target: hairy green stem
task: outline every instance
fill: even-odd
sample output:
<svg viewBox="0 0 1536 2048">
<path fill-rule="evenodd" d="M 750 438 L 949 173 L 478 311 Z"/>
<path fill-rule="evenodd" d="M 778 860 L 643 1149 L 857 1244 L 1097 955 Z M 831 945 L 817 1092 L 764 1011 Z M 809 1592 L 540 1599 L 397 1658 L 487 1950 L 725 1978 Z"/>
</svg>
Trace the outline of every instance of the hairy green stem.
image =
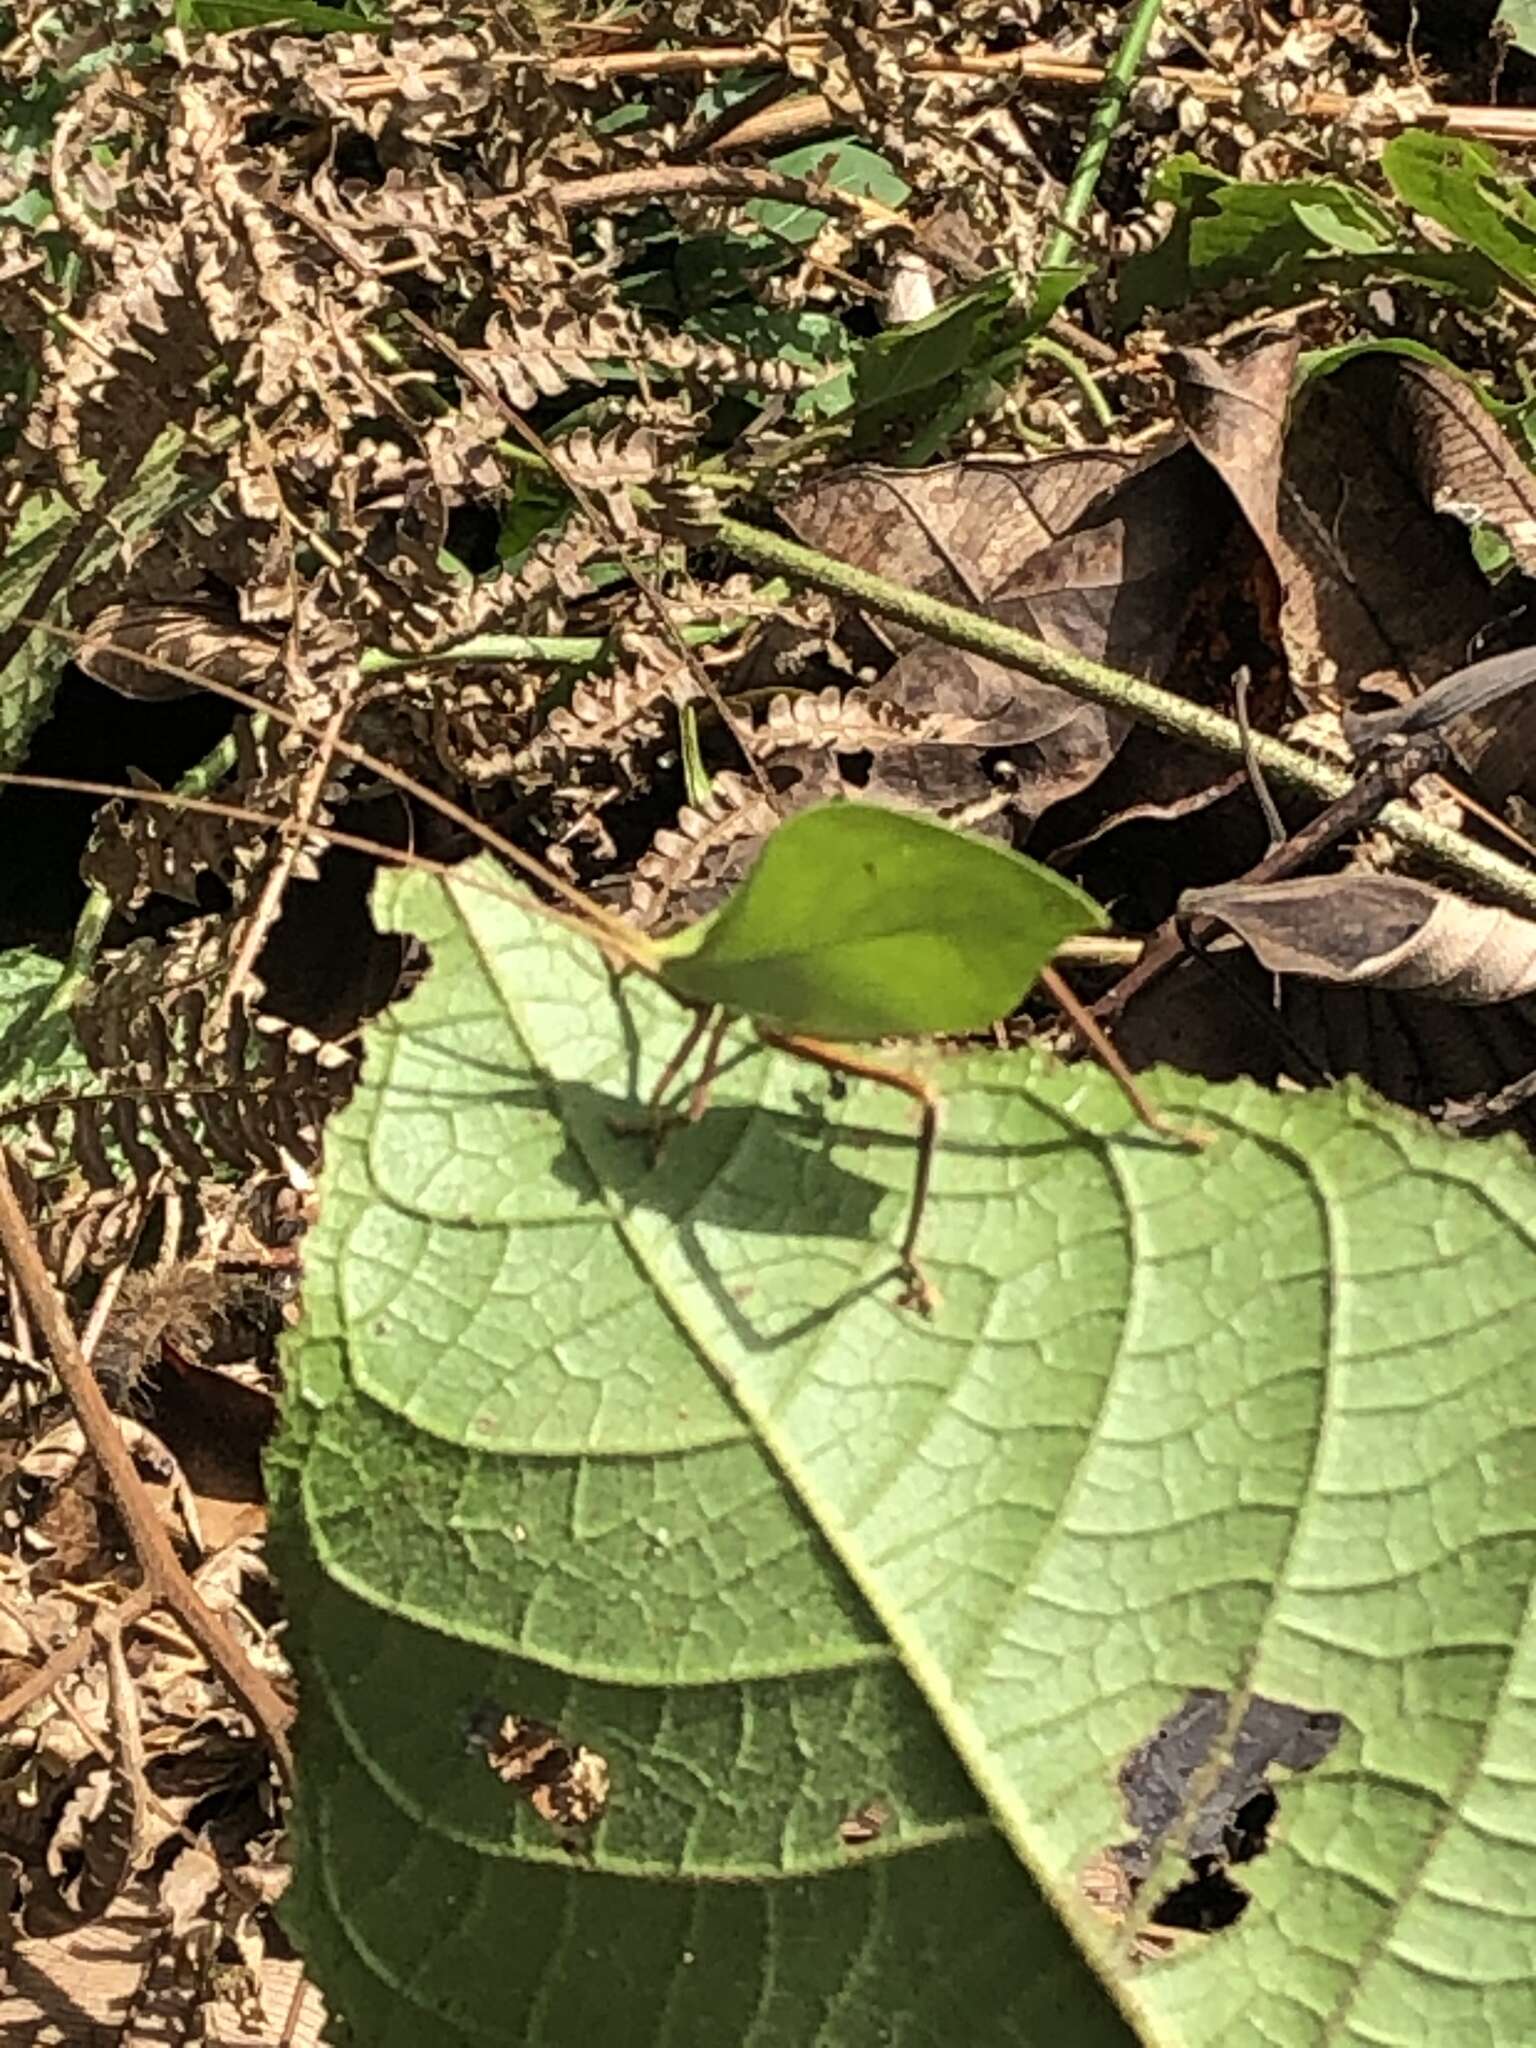
<svg viewBox="0 0 1536 2048">
<path fill-rule="evenodd" d="M 369 648 L 360 655 L 358 664 L 361 674 L 380 674 L 470 663 L 537 663 L 593 665 L 602 659 L 610 647 L 606 635 L 557 636 L 534 636 L 488 633 L 433 650 L 416 652 Z"/>
<path fill-rule="evenodd" d="M 942 601 L 736 519 L 723 516 L 713 529 L 719 542 L 742 557 L 810 585 L 853 600 L 875 614 L 904 623 L 936 639 L 992 659 L 1235 762 L 1245 759 L 1242 733 L 1234 720 L 1132 675 L 1046 643 L 994 620 Z M 1451 871 L 1469 885 L 1536 917 L 1536 875 L 1454 831 L 1436 824 L 1403 801 L 1386 805 L 1378 822 L 1398 846 Z M 1272 780 L 1330 804 L 1353 785 L 1353 775 L 1261 733 L 1251 736 L 1251 756 Z"/>
<path fill-rule="evenodd" d="M 1113 60 L 1108 68 L 1088 126 L 1086 140 L 1060 211 L 1057 225 L 1041 257 L 1041 274 L 1062 268 L 1072 261 L 1080 230 L 1089 213 L 1105 159 L 1124 112 L 1126 100 L 1143 63 L 1150 38 L 1161 12 L 1162 0 L 1140 0 Z"/>
<path fill-rule="evenodd" d="M 613 643 L 607 635 L 538 636 L 486 633 L 431 650 L 413 652 L 372 648 L 361 653 L 358 664 L 361 674 L 380 674 L 474 663 L 537 663 L 593 667 L 613 651 Z M 745 615 L 732 619 L 683 623 L 678 630 L 689 646 L 710 645 L 740 630 L 747 620 Z M 771 586 L 761 596 L 771 603 L 778 599 Z"/>
</svg>

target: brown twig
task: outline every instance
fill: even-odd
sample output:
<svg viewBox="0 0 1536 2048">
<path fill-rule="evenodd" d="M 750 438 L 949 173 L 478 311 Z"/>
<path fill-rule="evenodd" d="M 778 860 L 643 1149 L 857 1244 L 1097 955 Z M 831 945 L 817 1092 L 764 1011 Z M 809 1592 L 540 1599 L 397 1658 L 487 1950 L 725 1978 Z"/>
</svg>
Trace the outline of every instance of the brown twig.
<svg viewBox="0 0 1536 2048">
<path fill-rule="evenodd" d="M 245 987 L 279 913 L 293 871 L 303 851 L 305 833 L 320 802 L 355 691 L 347 689 L 329 719 L 314 758 L 304 772 L 295 795 L 292 817 L 297 830 L 287 835 L 280 844 L 253 908 L 243 920 L 244 929 L 228 972 L 218 1007 L 216 1029 L 227 1029 L 236 1001 Z"/>
<path fill-rule="evenodd" d="M 670 49 L 643 47 L 557 58 L 543 66 L 547 77 L 580 86 L 614 78 L 715 75 L 737 69 L 765 71 L 787 68 L 791 55 L 813 64 L 828 45 L 820 35 L 799 35 L 778 43 L 719 44 Z M 1375 132 L 1419 126 L 1500 143 L 1523 144 L 1536 140 L 1536 109 L 1478 104 L 1433 104 L 1406 107 L 1399 113 L 1339 91 L 1320 89 L 1304 96 L 1292 112 L 1301 119 L 1346 120 L 1365 109 L 1365 123 Z M 1047 45 L 1037 43 L 1001 52 L 936 53 L 911 60 L 913 73 L 934 78 L 1015 77 L 1027 81 L 1097 92 L 1105 84 L 1106 66 L 1064 60 Z M 1143 78 L 1168 83 L 1211 105 L 1240 106 L 1243 83 L 1185 65 L 1148 68 Z M 381 71 L 348 81 L 348 99 L 370 99 L 398 93 L 398 78 Z M 420 74 L 424 85 L 451 83 L 453 74 L 448 66 L 426 66 Z M 515 62 L 522 66 L 539 61 L 520 55 Z"/>
<path fill-rule="evenodd" d="M 783 68 L 789 50 L 812 54 L 823 46 L 823 38 L 812 33 L 789 37 L 785 44 L 754 43 L 707 45 L 665 50 L 649 47 L 558 59 L 547 65 L 548 76 L 577 84 L 608 78 L 632 76 L 707 75 L 728 70 Z"/>
<path fill-rule="evenodd" d="M 49 1347 L 52 1364 L 108 1486 L 142 1571 L 148 1600 L 163 1602 L 249 1715 L 267 1742 L 286 1781 L 292 1782 L 293 1759 L 287 1733 L 294 1712 L 204 1601 L 182 1565 L 143 1485 L 107 1400 L 84 1355 L 60 1293 L 45 1266 L 12 1184 L 7 1153 L 0 1147 L 0 1249 L 25 1298 L 32 1319 Z"/>
<path fill-rule="evenodd" d="M 556 182 L 550 188 L 551 196 L 564 211 L 585 211 L 670 195 L 683 195 L 775 201 L 854 215 L 868 224 L 915 235 L 915 225 L 904 215 L 870 196 L 752 166 L 739 166 L 714 163 L 691 163 L 650 166 Z"/>
<path fill-rule="evenodd" d="M 1170 1120 L 1154 1107 L 1109 1036 L 1055 968 L 1049 965 L 1040 970 L 1039 983 L 1121 1090 L 1140 1122 L 1155 1132 L 1196 1148 L 1205 1142 L 1204 1135 Z"/>
<path fill-rule="evenodd" d="M 105 1611 L 79 1628 L 73 1636 L 50 1655 L 46 1661 L 0 1699 L 0 1730 L 10 1725 L 84 1663 L 100 1642 L 98 1627 L 108 1618 Z M 155 1603 L 158 1591 L 148 1583 L 135 1590 L 124 1602 L 110 1610 L 110 1619 L 121 1629 L 141 1619 Z"/>
<path fill-rule="evenodd" d="M 1340 841 L 1369 825 L 1389 802 L 1405 793 L 1415 779 L 1443 759 L 1443 750 L 1436 736 L 1416 735 L 1399 748 L 1372 761 L 1350 787 L 1297 832 L 1281 842 L 1239 879 L 1248 884 L 1275 880 L 1297 873 Z M 1119 1015 L 1134 996 L 1142 992 L 1188 953 L 1183 925 L 1177 917 L 1167 920 L 1148 941 L 1140 960 L 1091 1010 L 1100 1023 Z M 1213 919 L 1197 919 L 1192 930 L 1207 933 L 1215 927 Z"/>
<path fill-rule="evenodd" d="M 785 49 L 758 45 L 708 45 L 679 50 L 635 49 L 557 61 L 548 67 L 550 76 L 577 83 L 612 77 L 709 75 L 736 68 L 783 69 L 788 58 Z M 911 63 L 914 74 L 936 78 L 983 78 L 1004 76 L 1095 92 L 1105 83 L 1105 66 L 1064 60 L 1047 45 L 1038 43 L 1007 51 L 919 56 Z M 1437 105 L 1406 109 L 1395 121 L 1396 127 L 1422 126 L 1493 141 L 1528 142 L 1536 137 L 1536 109 L 1499 107 L 1482 104 Z M 1173 85 L 1210 105 L 1240 105 L 1242 83 L 1184 65 L 1149 68 L 1144 76 Z M 1320 89 L 1304 96 L 1294 111 L 1301 117 L 1335 121 L 1352 117 L 1364 103 L 1347 93 Z M 1395 122 L 1390 110 L 1372 104 L 1368 114 L 1373 127 Z M 820 46 L 817 38 L 793 38 L 802 57 Z"/>
</svg>

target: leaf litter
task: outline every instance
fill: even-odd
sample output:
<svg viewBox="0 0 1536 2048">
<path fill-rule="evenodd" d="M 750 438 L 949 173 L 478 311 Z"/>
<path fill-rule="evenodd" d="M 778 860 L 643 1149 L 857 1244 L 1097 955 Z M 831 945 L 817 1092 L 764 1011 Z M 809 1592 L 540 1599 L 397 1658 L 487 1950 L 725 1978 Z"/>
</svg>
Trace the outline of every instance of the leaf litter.
<svg viewBox="0 0 1536 2048">
<path fill-rule="evenodd" d="M 800 6 L 784 43 L 774 9 L 691 0 L 639 8 L 618 43 L 578 13 L 398 5 L 388 27 L 228 34 L 159 4 L 43 9 L 21 0 L 0 77 L 22 144 L 0 172 L 0 638 L 5 766 L 71 770 L 70 730 L 108 729 L 121 782 L 169 783 L 315 828 L 287 866 L 249 823 L 129 802 L 102 806 L 72 848 L 40 835 L 26 859 L 80 866 L 90 899 L 42 928 L 0 903 L 0 1117 L 33 1222 L 78 1311 L 102 1304 L 102 1362 L 173 1515 L 205 1516 L 217 1496 L 183 1484 L 166 1388 L 195 1370 L 266 1401 L 326 1120 L 352 1086 L 357 1030 L 420 971 L 412 948 L 358 935 L 369 863 L 326 846 L 327 827 L 453 860 L 474 835 L 283 722 L 344 720 L 348 737 L 646 927 L 665 932 L 716 909 L 776 823 L 831 795 L 877 797 L 1023 847 L 1112 905 L 1121 935 L 1149 934 L 1181 906 L 1217 912 L 1247 946 L 1187 956 L 1120 1020 L 1134 1058 L 1302 1084 L 1343 1072 L 1466 1124 L 1536 1071 L 1525 927 L 1357 835 L 1320 875 L 1234 888 L 1266 844 L 1250 776 L 1010 668 L 742 569 L 689 522 L 699 493 L 746 491 L 754 512 L 837 556 L 1224 709 L 1244 668 L 1261 724 L 1342 746 L 1340 720 L 1399 707 L 1475 657 L 1523 641 L 1534 524 L 1528 401 L 1511 368 L 1532 327 L 1523 255 L 1479 204 L 1480 144 L 1391 135 L 1430 104 L 1517 146 L 1519 105 L 1453 33 L 1425 59 L 1353 8 L 1215 6 L 1159 26 L 1121 138 L 1066 251 L 1083 275 L 1052 326 L 1026 317 L 1114 37 L 1099 10 L 1068 0 L 933 12 Z M 134 1668 L 139 1765 L 102 1654 L 13 1725 L 6 1770 L 30 1800 L 6 1865 L 28 1943 L 159 1895 L 183 1972 L 201 1990 L 259 1966 L 278 1834 L 250 1733 L 183 1645 Z M 110 1504 L 90 1490 L 16 1298 L 6 1328 L 6 1649 L 17 1684 L 64 1629 L 61 1584 L 100 1601 L 129 1582 Z M 1457 722 L 1445 774 L 1414 793 L 1478 834 L 1470 796 L 1517 828 L 1534 801 L 1532 703 L 1517 694 Z M 279 1665 L 252 1524 L 219 1549 L 184 1531 L 256 1651 Z M 245 1309 L 159 1323 L 129 1371 L 123 1326 L 179 1272 L 204 1299 L 237 1273 Z M 225 682 L 258 698 L 200 757 L 163 724 Z M 756 46 L 747 76 L 652 63 L 666 44 Z M 220 1829 L 188 1824 L 205 1771 L 240 1787 Z M 1448 164 L 1461 199 L 1442 220 L 1425 194 Z M 1113 1002 L 1114 968 L 1086 966 L 1084 986 Z M 1051 1033 L 1038 1010 L 1008 1034 Z"/>
</svg>

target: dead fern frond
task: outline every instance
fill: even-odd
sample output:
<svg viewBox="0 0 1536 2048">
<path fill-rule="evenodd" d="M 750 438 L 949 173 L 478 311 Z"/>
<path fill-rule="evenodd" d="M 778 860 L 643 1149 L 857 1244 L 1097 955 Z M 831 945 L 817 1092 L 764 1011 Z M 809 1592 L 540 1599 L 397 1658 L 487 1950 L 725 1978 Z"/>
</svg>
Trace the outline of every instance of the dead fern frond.
<svg viewBox="0 0 1536 2048">
<path fill-rule="evenodd" d="M 643 926 L 659 933 L 703 915 L 721 901 L 746 870 L 762 840 L 792 805 L 780 808 L 744 777 L 722 772 L 713 779 L 708 806 L 682 808 L 675 827 L 658 831 L 648 852 L 639 861 L 630 895 L 629 914 Z"/>
<path fill-rule="evenodd" d="M 9 1142 L 56 1215 L 76 1208 L 88 1190 L 128 1194 L 145 1189 L 166 1171 L 189 1184 L 261 1173 L 306 1174 L 317 1164 L 324 1117 L 349 1093 L 355 1063 L 344 1050 L 253 1009 L 257 989 L 220 1004 L 228 931 L 220 920 L 190 923 L 164 942 L 138 941 L 104 967 L 72 1012 L 76 1033 L 93 1078 L 11 1101 L 0 1114 Z"/>
</svg>

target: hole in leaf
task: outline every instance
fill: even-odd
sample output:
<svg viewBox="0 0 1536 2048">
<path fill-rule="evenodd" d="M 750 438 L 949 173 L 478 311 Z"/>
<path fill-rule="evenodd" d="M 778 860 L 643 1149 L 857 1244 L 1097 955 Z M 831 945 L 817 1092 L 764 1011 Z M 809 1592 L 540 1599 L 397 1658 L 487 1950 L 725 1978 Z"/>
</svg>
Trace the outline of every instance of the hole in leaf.
<svg viewBox="0 0 1536 2048">
<path fill-rule="evenodd" d="M 1234 1728 L 1230 1695 L 1205 1688 L 1192 1692 L 1146 1741 L 1130 1752 L 1118 1780 L 1133 1838 L 1110 1846 L 1095 1860 L 1093 1881 L 1084 1886 L 1101 1912 L 1122 1919 L 1149 1878 L 1159 1886 L 1158 1899 L 1146 1921 L 1149 1929 L 1211 1934 L 1235 1923 L 1249 1906 L 1250 1894 L 1230 1873 L 1266 1851 L 1285 1785 L 1270 1782 L 1271 1770 L 1300 1773 L 1320 1763 L 1336 1745 L 1343 1723 L 1338 1715 L 1251 1695 Z M 1143 1957 L 1161 1951 L 1154 1937 L 1139 1944 Z"/>
</svg>

